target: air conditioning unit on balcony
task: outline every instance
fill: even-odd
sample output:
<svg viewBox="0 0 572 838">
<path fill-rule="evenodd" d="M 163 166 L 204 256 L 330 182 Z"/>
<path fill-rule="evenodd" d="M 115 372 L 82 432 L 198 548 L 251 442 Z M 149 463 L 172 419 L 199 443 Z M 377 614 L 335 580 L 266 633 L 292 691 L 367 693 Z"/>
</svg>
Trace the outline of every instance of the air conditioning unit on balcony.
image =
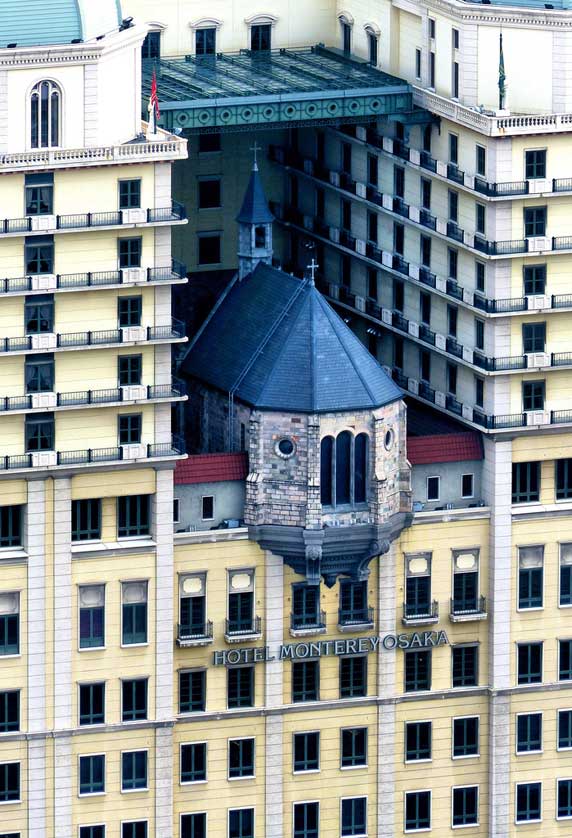
<svg viewBox="0 0 572 838">
<path fill-rule="evenodd" d="M 389 211 L 393 211 L 393 200 L 392 196 L 385 193 L 384 193 L 382 197 L 382 204 L 383 208 L 389 210 Z"/>
<path fill-rule="evenodd" d="M 147 220 L 147 213 L 145 209 L 137 208 L 123 209 L 122 212 L 123 224 L 134 224 L 145 223 Z"/>
<path fill-rule="evenodd" d="M 408 332 L 414 337 L 419 337 L 419 325 L 418 323 L 413 321 L 409 321 L 408 326 Z"/>
<path fill-rule="evenodd" d="M 419 266 L 418 266 L 411 263 L 409 265 L 409 274 L 413 279 L 418 280 L 419 280 L 420 271 L 419 270 Z"/>
<path fill-rule="evenodd" d="M 543 352 L 536 352 L 532 353 L 529 353 L 526 355 L 528 368 L 545 367 L 550 366 L 550 354 Z"/>
<path fill-rule="evenodd" d="M 529 252 L 538 252 L 547 251 L 551 250 L 551 242 L 549 237 L 543 236 L 541 237 L 531 237 L 527 239 Z"/>
<path fill-rule="evenodd" d="M 466 304 L 472 305 L 473 303 L 473 293 L 467 289 L 463 287 L 463 302 L 468 303 Z"/>
<path fill-rule="evenodd" d="M 549 296 L 545 295 L 531 295 L 527 297 L 528 305 L 528 310 L 536 310 L 549 309 L 551 306 L 551 301 Z"/>
<path fill-rule="evenodd" d="M 414 206 L 410 206 L 409 209 L 409 218 L 413 221 L 419 223 L 420 219 L 420 212 L 419 208 Z"/>
<path fill-rule="evenodd" d="M 415 165 L 420 165 L 420 154 L 419 150 L 412 148 L 410 148 L 409 154 L 410 158 L 410 162 Z"/>
<path fill-rule="evenodd" d="M 437 218 L 436 221 L 436 231 L 442 235 L 446 235 L 447 233 L 447 222 L 441 219 Z"/>
<path fill-rule="evenodd" d="M 473 409 L 471 406 L 463 404 L 462 409 L 462 414 L 463 418 L 469 421 L 473 421 Z"/>
<path fill-rule="evenodd" d="M 448 170 L 447 168 L 447 164 L 443 162 L 438 160 L 437 162 L 436 160 L 436 173 L 440 175 L 440 176 L 447 177 Z"/>
<path fill-rule="evenodd" d="M 340 230 L 336 227 L 329 227 L 329 236 L 330 240 L 336 243 L 339 243 L 340 237 Z"/>
<path fill-rule="evenodd" d="M 31 230 L 34 232 L 52 230 L 56 228 L 56 216 L 51 214 L 45 215 L 36 215 L 30 217 L 31 223 Z"/>
<path fill-rule="evenodd" d="M 57 344 L 57 337 L 55 333 L 40 333 L 31 335 L 31 348 L 41 350 L 50 350 L 55 348 Z"/>
<path fill-rule="evenodd" d="M 446 350 L 446 337 L 440 333 L 436 333 L 435 336 L 435 344 L 436 348 L 443 350 Z"/>
<path fill-rule="evenodd" d="M 31 290 L 44 291 L 50 291 L 56 289 L 57 285 L 57 277 L 53 274 L 40 274 L 31 276 Z"/>
<path fill-rule="evenodd" d="M 304 159 L 303 164 L 303 168 L 305 173 L 309 175 L 313 175 L 314 173 L 314 164 L 313 160 L 309 159 Z"/>
<path fill-rule="evenodd" d="M 463 243 L 470 247 L 474 247 L 475 245 L 475 236 L 465 231 L 463 233 Z"/>
<path fill-rule="evenodd" d="M 464 360 L 470 363 L 473 363 L 473 350 L 469 348 L 465 347 L 463 347 L 462 353 L 463 357 L 463 361 Z"/>
<path fill-rule="evenodd" d="M 387 267 L 392 268 L 393 266 L 393 254 L 387 251 L 382 251 L 382 264 Z"/>
<path fill-rule="evenodd" d="M 330 179 L 330 182 L 333 186 L 338 187 L 340 186 L 340 177 L 339 173 L 334 171 L 330 171 L 329 175 Z"/>
<path fill-rule="evenodd" d="M 57 455 L 55 451 L 32 452 L 32 466 L 38 468 L 42 468 L 54 466 L 57 464 Z"/>
<path fill-rule="evenodd" d="M 529 194 L 537 194 L 547 192 L 552 192 L 552 185 L 550 181 L 546 179 L 530 179 L 528 183 Z"/>
<path fill-rule="evenodd" d="M 443 293 L 447 293 L 447 283 L 445 279 L 441 277 L 436 277 L 436 282 L 435 286 L 437 290 Z"/>
<path fill-rule="evenodd" d="M 124 386 L 121 388 L 123 401 L 132 401 L 141 400 L 146 398 L 146 385 L 131 385 L 129 386 Z"/>
<path fill-rule="evenodd" d="M 364 313 L 366 309 L 366 305 L 365 298 L 361 296 L 357 295 L 355 295 L 355 305 L 356 309 Z"/>
<path fill-rule="evenodd" d="M 435 403 L 437 406 L 444 407 L 446 406 L 446 394 L 440 391 L 435 391 Z"/>
<path fill-rule="evenodd" d="M 382 311 L 382 322 L 388 325 L 392 325 L 392 311 L 388 309 L 383 308 Z"/>
<path fill-rule="evenodd" d="M 527 421 L 527 425 L 543 425 L 550 424 L 550 416 L 549 412 L 541 410 L 531 411 L 526 412 Z"/>
<path fill-rule="evenodd" d="M 123 280 L 126 283 L 136 283 L 145 282 L 147 274 L 145 269 L 140 267 L 133 268 L 125 268 L 122 270 Z"/>
<path fill-rule="evenodd" d="M 44 408 L 51 409 L 55 407 L 57 403 L 57 396 L 55 392 L 42 392 L 40 393 L 33 393 L 31 396 L 31 400 L 32 408 Z"/>
<path fill-rule="evenodd" d="M 382 146 L 384 151 L 389 153 L 393 153 L 393 139 L 385 136 L 382 139 Z"/>
<path fill-rule="evenodd" d="M 465 173 L 464 178 L 464 185 L 468 187 L 469 188 L 474 190 L 475 186 L 475 177 L 471 175 L 469 175 Z"/>
<path fill-rule="evenodd" d="M 132 460 L 138 459 L 142 459 L 146 457 L 147 449 L 145 444 L 140 443 L 138 444 L 133 444 L 123 445 L 122 448 L 123 459 Z"/>
<path fill-rule="evenodd" d="M 355 187 L 357 196 L 362 198 L 366 198 L 367 196 L 367 185 L 361 182 L 356 182 Z"/>
<path fill-rule="evenodd" d="M 122 337 L 122 342 L 126 343 L 130 342 L 134 342 L 143 341 L 146 339 L 146 328 L 143 326 L 134 326 L 130 327 L 124 327 L 121 329 Z"/>
<path fill-rule="evenodd" d="M 417 395 L 419 391 L 419 383 L 417 379 L 412 378 L 408 378 L 408 388 L 409 392 L 410 392 Z"/>
<path fill-rule="evenodd" d="M 355 246 L 357 254 L 366 255 L 367 245 L 365 241 L 360 239 L 356 239 Z"/>
<path fill-rule="evenodd" d="M 304 228 L 310 231 L 312 231 L 314 227 L 314 221 L 312 216 L 304 215 L 303 218 L 303 224 Z"/>
<path fill-rule="evenodd" d="M 356 138 L 362 141 L 366 141 L 367 139 L 367 129 L 363 126 L 356 126 Z"/>
</svg>

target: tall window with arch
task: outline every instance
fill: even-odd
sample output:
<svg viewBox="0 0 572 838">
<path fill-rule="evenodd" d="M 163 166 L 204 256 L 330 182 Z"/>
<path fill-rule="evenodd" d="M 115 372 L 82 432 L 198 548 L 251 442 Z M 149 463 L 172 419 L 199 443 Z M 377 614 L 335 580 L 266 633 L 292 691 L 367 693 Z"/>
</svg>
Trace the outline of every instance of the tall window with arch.
<svg viewBox="0 0 572 838">
<path fill-rule="evenodd" d="M 56 147 L 61 144 L 61 90 L 55 82 L 48 80 L 44 80 L 37 83 L 31 91 L 30 107 L 31 121 L 31 148 L 41 148 Z"/>
<path fill-rule="evenodd" d="M 321 458 L 320 462 L 321 472 L 321 502 L 323 506 L 330 507 L 355 506 L 366 503 L 369 448 L 369 436 L 365 433 L 361 433 L 356 436 L 346 429 L 335 437 L 327 436 L 321 440 Z"/>
</svg>

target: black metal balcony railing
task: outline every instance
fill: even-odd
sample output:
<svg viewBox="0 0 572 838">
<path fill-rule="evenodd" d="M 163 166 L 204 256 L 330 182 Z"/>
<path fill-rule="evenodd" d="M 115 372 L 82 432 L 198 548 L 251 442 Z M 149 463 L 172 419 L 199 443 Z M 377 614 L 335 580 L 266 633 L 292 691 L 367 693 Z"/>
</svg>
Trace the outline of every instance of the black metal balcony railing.
<svg viewBox="0 0 572 838">
<path fill-rule="evenodd" d="M 260 616 L 256 616 L 249 620 L 231 620 L 227 618 L 225 621 L 225 634 L 228 636 L 236 636 L 236 637 L 261 634 L 261 628 L 262 624 Z"/>
<path fill-rule="evenodd" d="M 419 335 L 420 339 L 427 343 L 434 346 L 436 341 L 436 336 L 434 332 L 425 324 L 421 324 L 419 327 Z"/>
<path fill-rule="evenodd" d="M 453 616 L 465 616 L 486 614 L 486 597 L 482 596 L 478 596 L 470 599 L 457 599 L 451 598 L 450 603 L 450 614 Z"/>
<path fill-rule="evenodd" d="M 350 291 L 348 287 L 343 285 L 339 287 L 339 297 L 340 301 L 348 305 L 355 307 L 355 299 L 356 295 Z"/>
<path fill-rule="evenodd" d="M 461 358 L 463 357 L 463 346 L 456 338 L 452 337 L 446 337 L 446 351 L 456 357 Z"/>
<path fill-rule="evenodd" d="M 520 239 L 518 240 L 512 240 L 489 242 L 489 255 L 508 255 L 528 252 L 528 239 Z"/>
<path fill-rule="evenodd" d="M 396 196 L 393 199 L 393 211 L 398 214 L 406 218 L 410 217 L 409 216 L 409 206 L 402 197 Z"/>
<path fill-rule="evenodd" d="M 88 405 L 100 405 L 124 401 L 124 388 L 118 387 L 105 389 L 63 392 L 56 392 L 56 406 L 61 407 Z M 169 399 L 180 398 L 183 394 L 183 383 L 174 383 L 162 385 L 147 385 L 144 398 L 137 400 Z M 0 412 L 5 412 L 34 409 L 34 394 L 27 394 L 22 396 L 12 397 L 0 397 Z"/>
<path fill-rule="evenodd" d="M 346 627 L 348 626 L 373 625 L 374 621 L 374 611 L 373 607 L 365 607 L 367 608 L 355 609 L 348 609 L 338 608 L 338 625 Z"/>
<path fill-rule="evenodd" d="M 465 184 L 464 183 L 464 173 L 456 164 L 450 163 L 447 166 L 447 177 L 451 180 L 461 185 Z"/>
<path fill-rule="evenodd" d="M 430 213 L 430 211 L 426 209 L 420 209 L 420 223 L 424 226 L 434 231 L 436 230 L 436 217 Z"/>
<path fill-rule="evenodd" d="M 421 381 L 419 384 L 419 395 L 423 398 L 433 403 L 435 402 L 435 391 L 426 381 Z"/>
<path fill-rule="evenodd" d="M 123 445 L 102 448 L 52 452 L 46 451 L 16 455 L 8 455 L 0 456 L 0 470 L 13 470 L 50 467 L 51 465 L 68 466 L 119 461 L 125 460 Z M 146 458 L 151 459 L 155 458 L 179 456 L 185 453 L 184 441 L 178 437 L 174 437 L 170 443 L 163 443 L 147 444 L 145 450 Z M 34 458 L 42 454 L 48 455 L 55 452 L 55 463 L 36 462 Z"/>
<path fill-rule="evenodd" d="M 437 620 L 439 616 L 439 606 L 436 600 L 426 604 L 414 603 L 403 603 L 403 619 L 420 621 L 427 620 Z"/>
<path fill-rule="evenodd" d="M 185 642 L 207 640 L 213 640 L 213 621 L 206 621 L 201 624 L 178 624 L 177 629 L 177 640 Z"/>
<path fill-rule="evenodd" d="M 552 249 L 557 251 L 560 250 L 565 250 L 572 249 L 572 236 L 559 236 L 555 237 L 552 237 Z"/>
<path fill-rule="evenodd" d="M 447 229 L 447 236 L 461 243 L 463 242 L 464 238 L 464 233 L 463 229 L 459 227 L 457 223 L 453 221 L 448 221 L 446 229 Z"/>
<path fill-rule="evenodd" d="M 557 178 L 552 180 L 552 191 L 555 192 L 572 191 L 572 178 Z"/>
<path fill-rule="evenodd" d="M 458 300 L 463 300 L 463 291 L 462 287 L 458 284 L 456 280 L 448 278 L 446 283 L 447 294 L 452 297 Z"/>
<path fill-rule="evenodd" d="M 430 286 L 428 287 L 436 288 L 437 282 L 437 278 L 435 274 L 431 272 L 428 268 L 424 267 L 420 267 L 419 272 L 419 281 L 424 284 Z"/>
<path fill-rule="evenodd" d="M 117 211 L 55 215 L 55 229 L 60 230 L 79 229 L 96 227 L 117 226 L 134 223 L 129 220 L 129 216 L 122 210 Z M 148 208 L 144 210 L 145 214 L 144 223 L 176 222 L 186 219 L 186 211 L 185 206 L 174 200 L 169 208 Z M 0 219 L 0 234 L 6 234 L 25 233 L 33 231 L 33 216 L 27 216 L 22 218 L 6 219 Z"/>
<path fill-rule="evenodd" d="M 524 413 L 518 413 L 516 414 L 496 415 L 489 417 L 489 426 L 493 429 L 506 429 L 527 426 L 527 415 Z"/>
<path fill-rule="evenodd" d="M 410 149 L 403 140 L 397 139 L 393 139 L 393 154 L 407 161 L 410 159 Z"/>
<path fill-rule="evenodd" d="M 380 305 L 374 301 L 368 298 L 366 301 L 366 313 L 378 319 L 381 319 L 382 313 L 382 309 Z"/>
<path fill-rule="evenodd" d="M 404 332 L 408 332 L 408 325 L 409 321 L 398 311 L 392 311 L 392 323 L 394 327 Z"/>
<path fill-rule="evenodd" d="M 462 409 L 463 405 L 456 397 L 451 394 L 447 394 L 446 397 L 446 402 L 445 402 L 447 410 L 459 416 L 462 416 Z"/>
<path fill-rule="evenodd" d="M 301 631 L 306 630 L 324 630 L 326 627 L 326 612 L 322 610 L 314 614 L 297 614 L 291 613 L 290 618 L 290 626 L 291 630 L 297 630 Z"/>
<path fill-rule="evenodd" d="M 394 254 L 393 257 L 392 263 L 394 270 L 404 274 L 409 275 L 409 263 L 405 260 L 403 256 L 399 254 Z"/>
<path fill-rule="evenodd" d="M 123 330 L 119 329 L 70 333 L 56 333 L 56 348 L 63 348 L 87 346 L 96 346 L 124 343 Z M 171 325 L 154 327 L 145 327 L 145 336 L 144 340 L 149 341 L 179 339 L 185 337 L 185 324 L 180 321 L 173 319 Z M 35 338 L 41 337 L 41 333 L 37 335 L 29 335 L 13 338 L 0 338 L 0 352 L 18 352 L 27 351 L 38 348 L 35 344 Z M 42 351 L 47 351 L 44 347 Z"/>
</svg>

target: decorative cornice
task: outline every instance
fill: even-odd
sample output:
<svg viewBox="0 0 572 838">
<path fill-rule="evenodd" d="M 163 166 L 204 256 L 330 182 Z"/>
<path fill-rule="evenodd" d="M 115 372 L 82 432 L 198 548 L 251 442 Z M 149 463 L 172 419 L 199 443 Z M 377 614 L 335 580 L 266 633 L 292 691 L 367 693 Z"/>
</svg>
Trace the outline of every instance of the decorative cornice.
<svg viewBox="0 0 572 838">
<path fill-rule="evenodd" d="M 517 10 L 513 7 L 492 7 L 488 4 L 482 7 L 476 4 L 468 3 L 457 0 L 424 0 L 423 6 L 429 10 L 445 13 L 458 22 L 473 23 L 484 25 L 522 28 L 527 25 L 532 28 L 565 29 L 572 29 L 572 11 L 566 10 L 562 11 L 538 10 L 523 8 Z"/>
</svg>

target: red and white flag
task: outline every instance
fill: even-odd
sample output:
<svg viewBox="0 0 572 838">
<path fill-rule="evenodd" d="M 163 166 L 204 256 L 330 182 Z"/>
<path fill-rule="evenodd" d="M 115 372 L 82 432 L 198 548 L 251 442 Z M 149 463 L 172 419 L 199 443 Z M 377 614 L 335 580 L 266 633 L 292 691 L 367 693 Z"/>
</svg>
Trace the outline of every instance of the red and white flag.
<svg viewBox="0 0 572 838">
<path fill-rule="evenodd" d="M 155 69 L 153 72 L 148 110 L 149 114 L 149 134 L 157 134 L 157 124 L 160 117 L 160 111 L 157 87 L 157 83 Z"/>
</svg>

